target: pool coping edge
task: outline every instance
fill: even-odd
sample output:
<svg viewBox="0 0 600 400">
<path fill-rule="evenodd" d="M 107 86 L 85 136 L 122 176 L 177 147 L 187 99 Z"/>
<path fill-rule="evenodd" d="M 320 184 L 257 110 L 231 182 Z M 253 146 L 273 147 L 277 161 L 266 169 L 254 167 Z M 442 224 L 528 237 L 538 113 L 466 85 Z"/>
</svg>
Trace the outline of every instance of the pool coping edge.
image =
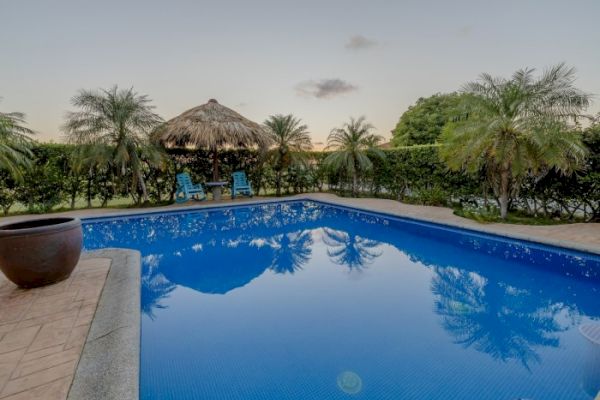
<svg viewBox="0 0 600 400">
<path fill-rule="evenodd" d="M 305 200 L 349 209 L 353 209 L 359 212 L 364 212 L 399 218 L 411 221 L 425 223 L 450 228 L 463 230 L 469 233 L 480 234 L 495 236 L 502 238 L 511 239 L 560 248 L 582 252 L 591 254 L 596 256 L 600 255 L 600 247 L 592 244 L 586 244 L 578 242 L 559 239 L 553 239 L 541 236 L 535 236 L 513 232 L 502 231 L 491 228 L 487 228 L 485 224 L 475 225 L 451 221 L 440 221 L 433 218 L 429 218 L 421 216 L 415 217 L 401 212 L 397 212 L 389 210 L 381 210 L 368 208 L 358 205 L 351 205 L 340 202 L 333 201 L 329 199 L 325 200 L 324 199 L 307 197 L 297 200 Z"/>
<path fill-rule="evenodd" d="M 89 400 L 104 399 L 139 400 L 139 377 L 141 314 L 140 294 L 141 290 L 141 256 L 137 250 L 108 248 L 100 250 L 82 253 L 81 259 L 104 258 L 112 259 L 110 267 L 73 380 L 67 399 L 72 400 L 84 399 Z"/>
<path fill-rule="evenodd" d="M 518 240 L 572 250 L 588 253 L 598 256 L 600 252 L 600 246 L 561 239 L 554 239 L 542 236 L 517 233 L 500 230 L 481 224 L 474 225 L 467 220 L 463 222 L 455 221 L 440 221 L 434 218 L 428 218 L 422 215 L 418 216 L 409 215 L 403 212 L 355 204 L 349 204 L 351 199 L 330 195 L 325 198 L 319 193 L 307 193 L 280 198 L 263 198 L 247 201 L 242 203 L 228 202 L 221 204 L 204 204 L 200 203 L 176 208 L 165 208 L 142 210 L 138 210 L 131 212 L 122 212 L 108 213 L 104 215 L 82 216 L 82 222 L 123 217 L 141 217 L 154 214 L 173 213 L 181 213 L 235 207 L 244 207 L 264 204 L 301 201 L 308 201 L 360 211 L 380 214 L 386 216 L 401 218 L 411 221 L 422 222 L 440 226 L 464 230 L 474 233 L 480 233 L 505 238 Z"/>
</svg>

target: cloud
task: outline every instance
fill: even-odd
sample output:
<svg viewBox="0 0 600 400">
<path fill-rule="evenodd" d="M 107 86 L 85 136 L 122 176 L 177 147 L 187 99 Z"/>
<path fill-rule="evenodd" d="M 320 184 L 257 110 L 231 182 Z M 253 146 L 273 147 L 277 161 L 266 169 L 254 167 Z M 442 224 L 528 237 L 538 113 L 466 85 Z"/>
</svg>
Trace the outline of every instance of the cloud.
<svg viewBox="0 0 600 400">
<path fill-rule="evenodd" d="M 361 35 L 355 35 L 349 39 L 345 46 L 347 49 L 354 50 L 362 50 L 366 49 L 371 48 L 377 45 L 377 42 L 367 38 Z"/>
<path fill-rule="evenodd" d="M 313 97 L 321 99 L 327 99 L 350 92 L 355 91 L 359 88 L 354 85 L 339 78 L 333 79 L 322 79 L 318 81 L 311 80 L 302 82 L 296 86 L 296 90 L 299 95 L 304 96 Z"/>
</svg>

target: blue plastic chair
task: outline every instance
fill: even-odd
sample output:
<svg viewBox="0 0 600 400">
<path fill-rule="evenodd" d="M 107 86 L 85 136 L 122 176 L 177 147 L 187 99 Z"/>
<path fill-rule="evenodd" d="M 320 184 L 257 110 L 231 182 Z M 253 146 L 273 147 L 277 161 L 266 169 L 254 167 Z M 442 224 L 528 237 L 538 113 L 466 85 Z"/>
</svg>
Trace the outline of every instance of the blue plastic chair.
<svg viewBox="0 0 600 400">
<path fill-rule="evenodd" d="M 233 179 L 232 198 L 236 198 L 239 194 L 244 195 L 251 197 L 253 196 L 253 191 L 250 183 L 248 180 L 246 175 L 244 171 L 237 171 L 232 174 Z"/>
<path fill-rule="evenodd" d="M 193 184 L 190 175 L 185 172 L 183 173 L 177 174 L 176 178 L 177 182 L 177 189 L 175 195 L 175 201 L 178 203 L 182 203 L 188 201 L 192 199 L 200 201 L 207 199 L 203 188 L 201 184 Z"/>
</svg>

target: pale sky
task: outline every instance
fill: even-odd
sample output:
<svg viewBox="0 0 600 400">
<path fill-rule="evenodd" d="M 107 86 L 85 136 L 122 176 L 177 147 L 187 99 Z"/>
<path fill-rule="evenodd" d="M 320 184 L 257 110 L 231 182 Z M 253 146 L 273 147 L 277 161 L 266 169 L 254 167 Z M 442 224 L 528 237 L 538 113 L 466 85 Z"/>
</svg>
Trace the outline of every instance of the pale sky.
<svg viewBox="0 0 600 400">
<path fill-rule="evenodd" d="M 259 123 L 272 114 L 293 113 L 309 126 L 314 142 L 324 142 L 329 131 L 352 117 L 364 116 L 387 138 L 403 111 L 419 97 L 454 90 L 484 72 L 505 76 L 522 67 L 542 68 L 564 61 L 578 70 L 577 86 L 588 92 L 600 95 L 600 0 L 390 1 L 381 0 L 361 1 L 275 1 L 57 0 L 0 0 L 0 112 L 19 111 L 26 113 L 30 128 L 35 130 L 40 141 L 61 141 L 60 127 L 66 112 L 71 109 L 70 98 L 81 88 L 131 87 L 152 99 L 157 113 L 167 120 L 212 98 Z M 597 96 L 590 112 L 600 110 Z"/>
</svg>

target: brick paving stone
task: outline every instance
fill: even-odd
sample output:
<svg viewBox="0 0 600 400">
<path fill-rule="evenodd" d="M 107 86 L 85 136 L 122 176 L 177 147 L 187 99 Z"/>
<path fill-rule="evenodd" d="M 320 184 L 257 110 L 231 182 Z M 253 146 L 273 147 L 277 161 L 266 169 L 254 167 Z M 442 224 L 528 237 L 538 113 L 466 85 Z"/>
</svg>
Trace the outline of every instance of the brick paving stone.
<svg viewBox="0 0 600 400">
<path fill-rule="evenodd" d="M 71 384 L 72 376 L 68 376 L 40 386 L 6 397 L 3 397 L 2 400 L 42 400 L 65 399 L 67 398 L 68 392 Z"/>
<path fill-rule="evenodd" d="M 67 280 L 46 287 L 26 290 L 17 287 L 0 274 L 0 400 L 62 400 L 66 399 L 106 278 L 110 265 L 110 259 L 99 258 L 81 261 Z"/>
</svg>

